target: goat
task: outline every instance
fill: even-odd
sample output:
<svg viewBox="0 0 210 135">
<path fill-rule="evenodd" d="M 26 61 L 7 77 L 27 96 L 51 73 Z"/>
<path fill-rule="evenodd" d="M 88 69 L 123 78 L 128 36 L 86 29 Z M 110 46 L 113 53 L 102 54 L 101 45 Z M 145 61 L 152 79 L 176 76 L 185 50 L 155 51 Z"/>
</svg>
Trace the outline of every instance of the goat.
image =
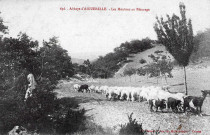
<svg viewBox="0 0 210 135">
<path fill-rule="evenodd" d="M 188 96 L 184 98 L 184 113 L 186 110 L 186 108 L 190 109 L 194 108 L 192 109 L 196 110 L 197 113 L 201 113 L 201 109 L 203 104 L 203 102 L 205 99 L 208 93 L 207 92 L 202 90 L 201 93 L 202 91 L 202 96 L 200 97 L 192 96 Z"/>
<path fill-rule="evenodd" d="M 161 99 L 163 100 L 159 100 L 151 99 L 150 101 L 149 99 L 150 111 L 155 111 L 153 109 L 153 105 L 156 109 L 156 113 L 159 107 L 160 109 L 163 113 L 163 109 L 166 108 L 166 103 L 165 105 L 166 101 L 167 100 Z"/>
</svg>

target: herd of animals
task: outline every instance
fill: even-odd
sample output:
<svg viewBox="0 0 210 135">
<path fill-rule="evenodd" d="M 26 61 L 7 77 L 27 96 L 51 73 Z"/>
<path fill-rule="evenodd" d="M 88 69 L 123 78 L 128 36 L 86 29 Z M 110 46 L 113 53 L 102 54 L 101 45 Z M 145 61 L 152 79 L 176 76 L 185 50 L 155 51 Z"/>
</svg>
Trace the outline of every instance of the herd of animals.
<svg viewBox="0 0 210 135">
<path fill-rule="evenodd" d="M 203 102 L 208 94 L 210 94 L 210 90 L 201 90 L 202 96 L 188 96 L 182 93 L 174 92 L 173 93 L 169 91 L 170 86 L 157 87 L 159 86 L 137 87 L 120 87 L 116 86 L 112 87 L 108 86 L 95 86 L 93 85 L 89 86 L 86 84 L 81 85 L 77 84 L 73 84 L 73 89 L 78 92 L 92 92 L 101 94 L 105 95 L 108 100 L 122 100 L 133 101 L 131 102 L 137 101 L 141 102 L 146 100 L 149 104 L 150 111 L 154 111 L 154 107 L 156 112 L 159 110 L 163 112 L 163 109 L 167 109 L 167 111 L 172 110 L 172 112 L 176 113 L 181 112 L 186 112 L 190 111 L 194 113 L 201 113 L 201 109 L 203 104 Z"/>
</svg>

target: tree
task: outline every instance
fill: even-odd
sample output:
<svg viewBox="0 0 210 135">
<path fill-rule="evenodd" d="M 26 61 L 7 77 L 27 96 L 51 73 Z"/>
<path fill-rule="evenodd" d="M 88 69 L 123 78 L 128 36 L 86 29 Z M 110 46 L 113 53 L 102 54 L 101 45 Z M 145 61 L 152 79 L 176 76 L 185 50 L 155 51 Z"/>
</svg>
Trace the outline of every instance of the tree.
<svg viewBox="0 0 210 135">
<path fill-rule="evenodd" d="M 133 68 L 127 68 L 129 69 L 125 69 L 123 72 L 124 76 L 129 76 L 130 80 L 131 83 L 131 76 L 136 73 L 136 70 Z"/>
<path fill-rule="evenodd" d="M 71 57 L 69 56 L 68 55 L 67 50 L 63 49 L 60 45 L 57 37 L 53 37 L 49 39 L 49 42 L 44 41 L 43 43 L 43 47 L 41 47 L 39 52 L 41 56 L 43 56 L 42 60 L 39 61 L 42 61 L 42 66 L 41 70 L 42 72 L 42 76 L 52 79 L 50 81 L 54 82 L 56 80 L 60 80 L 58 79 L 64 78 L 68 76 L 72 76 L 74 72 L 73 66 L 71 61 Z"/>
<path fill-rule="evenodd" d="M 0 16 L 0 32 L 2 32 L 4 34 L 8 33 L 8 27 L 4 25 L 4 22 L 2 18 Z M 1 12 L 0 11 L 0 13 L 1 13 Z M 1 36 L 1 35 L 0 34 L 0 36 Z"/>
<path fill-rule="evenodd" d="M 87 60 L 85 60 L 83 64 L 86 68 L 86 74 L 90 75 L 92 78 L 92 66 L 88 58 Z"/>
<path fill-rule="evenodd" d="M 180 8 L 181 19 L 177 16 L 174 13 L 171 18 L 168 14 L 167 16 L 167 20 L 165 22 L 161 16 L 160 20 L 158 17 L 156 17 L 157 21 L 154 26 L 154 29 L 157 35 L 159 42 L 161 42 L 166 48 L 172 56 L 176 59 L 180 66 L 183 66 L 184 72 L 184 80 L 186 92 L 185 94 L 187 95 L 188 94 L 187 85 L 186 73 L 186 69 L 185 67 L 189 64 L 189 60 L 191 53 L 192 53 L 194 44 L 193 43 L 193 31 L 191 22 L 191 18 L 187 21 L 185 14 L 186 13 L 185 9 L 185 5 L 182 3 L 181 2 L 179 6 Z"/>
<path fill-rule="evenodd" d="M 6 86 L 12 86 L 11 84 L 16 80 L 17 77 L 24 68 L 26 68 L 32 72 L 34 73 L 35 70 L 38 69 L 39 65 L 37 59 L 36 60 L 37 56 L 35 49 L 37 46 L 38 48 L 38 41 L 32 41 L 32 39 L 28 37 L 25 33 L 20 33 L 18 36 L 18 38 L 3 38 L 3 39 L 0 44 L 0 55 L 1 53 L 0 62 L 0 77 L 3 85 L 4 84 L 8 84 L 5 82 L 9 82 L 12 83 Z"/>
</svg>

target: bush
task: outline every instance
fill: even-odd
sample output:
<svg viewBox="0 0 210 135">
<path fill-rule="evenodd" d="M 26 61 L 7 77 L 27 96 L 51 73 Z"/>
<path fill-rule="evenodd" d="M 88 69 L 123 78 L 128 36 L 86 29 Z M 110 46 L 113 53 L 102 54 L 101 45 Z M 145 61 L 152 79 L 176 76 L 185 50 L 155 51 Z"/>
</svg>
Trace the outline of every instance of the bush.
<svg viewBox="0 0 210 135">
<path fill-rule="evenodd" d="M 144 59 L 142 59 L 138 61 L 140 62 L 138 63 L 142 64 L 146 63 L 146 60 Z"/>
<path fill-rule="evenodd" d="M 84 117 L 85 111 L 84 109 L 75 111 L 76 110 L 73 110 L 69 108 L 68 109 L 64 111 L 64 110 L 60 109 L 62 110 L 57 111 L 58 115 L 54 115 L 57 116 L 54 118 L 54 122 L 56 133 L 63 134 L 72 133 L 78 131 L 82 131 L 86 129 L 85 127 L 85 123 L 84 122 L 86 119 L 85 115 Z"/>
<path fill-rule="evenodd" d="M 62 98 L 56 100 L 54 106 L 54 111 L 51 115 L 50 113 L 50 117 L 54 126 L 55 132 L 61 134 L 72 133 L 78 131 L 82 131 L 86 129 L 85 127 L 85 123 L 86 119 L 85 115 L 84 115 L 86 111 L 84 109 L 78 110 L 80 109 L 77 109 L 79 105 L 78 106 L 79 102 L 76 99 L 72 98 Z"/>
<path fill-rule="evenodd" d="M 145 133 L 142 128 L 142 124 L 137 124 L 139 123 L 135 120 L 137 119 L 132 119 L 132 117 L 133 113 L 131 113 L 129 117 L 128 115 L 129 122 L 127 124 L 123 125 L 121 125 L 121 128 L 119 132 L 119 135 L 144 135 Z"/>
<path fill-rule="evenodd" d="M 61 134 L 72 133 L 78 130 L 83 131 L 85 128 L 84 121 L 86 120 L 85 113 L 84 109 L 80 110 L 76 109 L 79 103 L 74 99 L 67 98 L 57 99 L 55 94 L 53 90 L 56 86 L 50 82 L 49 79 L 43 78 L 37 82 L 38 84 L 37 88 L 33 92 L 32 97 L 29 97 L 26 102 L 27 103 L 23 102 L 23 95 L 19 93 L 13 89 L 11 89 L 4 93 L 4 95 L 0 97 L 0 110 L 1 108 L 0 115 L 0 134 L 4 134 L 11 130 L 15 126 L 17 125 L 25 127 L 29 131 L 35 131 L 39 133 L 44 133 L 48 134 L 57 133 Z"/>
<path fill-rule="evenodd" d="M 74 135 L 112 135 L 113 134 L 114 135 L 111 130 L 110 128 L 110 131 L 106 131 L 106 133 L 103 129 L 102 126 L 97 125 L 91 121 L 90 120 L 86 120 L 85 123 L 85 128 L 87 128 L 83 131 L 78 131 L 73 134 Z"/>
<path fill-rule="evenodd" d="M 140 76 L 145 76 L 146 74 L 146 69 L 145 69 L 141 67 L 137 69 L 137 74 Z"/>
<path fill-rule="evenodd" d="M 157 50 L 153 53 L 160 54 L 158 53 L 163 53 L 163 51 Z"/>
</svg>

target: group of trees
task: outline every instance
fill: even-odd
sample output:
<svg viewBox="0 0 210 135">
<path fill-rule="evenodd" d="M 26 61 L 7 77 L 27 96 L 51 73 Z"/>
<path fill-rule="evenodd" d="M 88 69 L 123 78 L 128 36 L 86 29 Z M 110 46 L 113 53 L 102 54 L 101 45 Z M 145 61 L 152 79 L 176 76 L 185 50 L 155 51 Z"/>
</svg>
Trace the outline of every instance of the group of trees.
<svg viewBox="0 0 210 135">
<path fill-rule="evenodd" d="M 17 125 L 22 126 L 31 131 L 40 132 L 48 134 L 52 134 L 69 133 L 77 131 L 80 126 L 82 126 L 85 118 L 84 114 L 84 110 L 75 111 L 70 109 L 77 107 L 78 103 L 72 99 L 67 102 L 63 102 L 63 99 L 57 99 L 56 95 L 54 92 L 57 82 L 62 78 L 73 76 L 74 72 L 73 63 L 72 65 L 71 59 L 66 50 L 61 47 L 56 37 L 49 38 L 49 41 L 43 41 L 43 46 L 41 47 L 38 42 L 33 40 L 26 33 L 20 33 L 16 38 L 12 37 L 8 38 L 3 36 L 8 32 L 8 28 L 4 25 L 2 17 L 0 20 L 0 34 L 2 35 L 0 39 L 0 112 L 0 134 L 5 134 L 15 126 Z M 24 98 L 28 84 L 26 70 L 30 71 L 35 77 L 37 84 L 36 89 L 33 90 L 32 97 L 29 97 L 24 103 Z M 73 117 L 76 116 L 76 119 Z"/>
<path fill-rule="evenodd" d="M 80 65 L 76 63 L 73 63 L 74 70 L 74 74 L 81 73 L 82 73 L 92 76 L 92 70 L 93 70 L 91 62 L 90 63 L 89 59 L 88 59 L 84 61 L 83 64 Z"/>
<path fill-rule="evenodd" d="M 17 78 L 23 70 L 23 69 L 27 69 L 28 70 L 34 74 L 36 78 L 44 77 L 49 78 L 51 82 L 56 83 L 55 81 L 65 77 L 68 76 L 72 76 L 73 74 L 73 66 L 71 62 L 71 58 L 68 56 L 67 51 L 62 48 L 58 43 L 58 41 L 56 37 L 51 38 L 48 42 L 44 41 L 43 43 L 43 47 L 39 47 L 38 41 L 34 41 L 28 36 L 24 33 L 20 33 L 17 38 L 3 38 L 0 42 L 0 51 L 1 55 L 0 60 L 1 65 L 0 68 L 1 68 L 0 77 L 3 86 L 0 86 L 0 89 L 6 90 L 9 86 L 15 82 Z M 7 85 L 6 86 L 7 82 L 11 83 Z"/>
</svg>

